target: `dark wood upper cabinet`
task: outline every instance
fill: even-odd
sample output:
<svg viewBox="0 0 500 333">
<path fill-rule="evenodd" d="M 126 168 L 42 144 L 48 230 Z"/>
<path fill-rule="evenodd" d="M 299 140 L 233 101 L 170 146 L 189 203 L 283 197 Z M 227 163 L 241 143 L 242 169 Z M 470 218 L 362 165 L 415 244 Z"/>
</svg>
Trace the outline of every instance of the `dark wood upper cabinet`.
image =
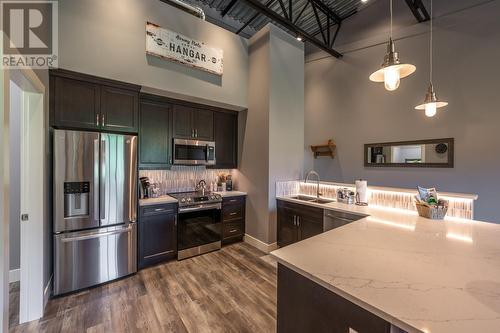
<svg viewBox="0 0 500 333">
<path fill-rule="evenodd" d="M 61 69 L 54 69 L 50 72 L 50 104 L 51 110 L 50 125 L 58 128 L 102 130 L 127 133 L 137 133 L 139 126 L 139 117 L 138 110 L 140 86 Z"/>
<path fill-rule="evenodd" d="M 101 86 L 101 127 L 107 130 L 123 132 L 130 132 L 134 133 L 138 131 L 139 124 L 138 107 L 138 92 L 107 86 Z"/>
<path fill-rule="evenodd" d="M 194 109 L 193 112 L 193 128 L 195 132 L 195 138 L 201 140 L 210 141 L 214 141 L 214 112 L 210 110 Z"/>
<path fill-rule="evenodd" d="M 195 139 L 209 141 L 213 141 L 214 137 L 214 120 L 213 111 L 209 110 L 201 109 L 185 105 L 174 105 L 173 118 L 174 138 L 189 139 Z"/>
<path fill-rule="evenodd" d="M 192 118 L 193 114 L 192 108 L 187 106 L 181 105 L 174 105 L 173 110 L 173 118 L 174 138 L 190 139 L 194 137 L 194 131 Z"/>
<path fill-rule="evenodd" d="M 53 123 L 62 127 L 93 129 L 98 126 L 98 119 L 100 112 L 100 87 L 96 84 L 79 80 L 61 77 L 53 77 L 51 86 L 54 91 L 50 92 L 54 100 L 52 104 L 54 109 L 53 112 Z"/>
<path fill-rule="evenodd" d="M 216 167 L 223 168 L 237 168 L 237 127 L 238 115 L 237 113 L 219 112 L 214 112 L 214 139 L 216 143 Z"/>
<path fill-rule="evenodd" d="M 171 118 L 172 108 L 171 104 L 141 98 L 140 107 L 139 151 L 139 167 L 143 169 L 168 169 L 171 164 Z"/>
</svg>

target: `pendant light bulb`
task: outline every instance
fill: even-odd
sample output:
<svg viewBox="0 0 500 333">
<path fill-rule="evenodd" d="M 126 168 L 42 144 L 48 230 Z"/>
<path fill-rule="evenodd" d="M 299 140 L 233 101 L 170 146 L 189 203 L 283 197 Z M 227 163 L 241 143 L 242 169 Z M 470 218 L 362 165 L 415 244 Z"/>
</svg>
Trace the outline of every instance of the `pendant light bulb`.
<svg viewBox="0 0 500 333">
<path fill-rule="evenodd" d="M 399 87 L 400 83 L 400 72 L 397 66 L 391 66 L 384 69 L 384 83 L 385 89 L 389 91 L 393 91 L 397 89 Z"/>
<path fill-rule="evenodd" d="M 432 117 L 436 115 L 437 111 L 436 103 L 429 103 L 425 104 L 425 115 L 428 117 Z"/>
</svg>

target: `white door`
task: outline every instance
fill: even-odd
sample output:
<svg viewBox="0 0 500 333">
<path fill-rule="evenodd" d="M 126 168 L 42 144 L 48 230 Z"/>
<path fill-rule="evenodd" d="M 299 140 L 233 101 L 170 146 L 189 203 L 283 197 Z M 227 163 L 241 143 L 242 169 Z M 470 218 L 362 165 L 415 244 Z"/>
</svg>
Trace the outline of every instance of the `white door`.
<svg viewBox="0 0 500 333">
<path fill-rule="evenodd" d="M 43 315 L 44 298 L 43 291 L 43 225 L 44 169 L 44 128 L 43 105 L 43 95 L 24 91 L 22 95 L 21 134 L 21 225 L 21 258 L 20 319 L 21 323 L 37 319 Z"/>
</svg>

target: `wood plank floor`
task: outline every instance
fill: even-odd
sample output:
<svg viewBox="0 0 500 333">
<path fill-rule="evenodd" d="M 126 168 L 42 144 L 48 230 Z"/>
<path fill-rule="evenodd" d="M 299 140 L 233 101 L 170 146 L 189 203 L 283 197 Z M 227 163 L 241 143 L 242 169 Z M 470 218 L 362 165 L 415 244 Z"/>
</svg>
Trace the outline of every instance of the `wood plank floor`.
<svg viewBox="0 0 500 333">
<path fill-rule="evenodd" d="M 43 318 L 37 321 L 12 327 L 10 332 L 167 332 L 276 332 L 276 268 L 261 258 L 266 254 L 245 243 L 238 243 L 225 247 L 219 251 L 180 261 L 174 261 L 143 270 L 131 277 L 65 297 L 50 300 Z"/>
</svg>

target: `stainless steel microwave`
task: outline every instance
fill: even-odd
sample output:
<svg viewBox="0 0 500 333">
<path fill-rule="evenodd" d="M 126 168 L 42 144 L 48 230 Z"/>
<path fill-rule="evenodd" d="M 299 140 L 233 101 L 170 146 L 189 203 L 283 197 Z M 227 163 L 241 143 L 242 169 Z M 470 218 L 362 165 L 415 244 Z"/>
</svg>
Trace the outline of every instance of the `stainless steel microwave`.
<svg viewBox="0 0 500 333">
<path fill-rule="evenodd" d="M 178 139 L 173 139 L 173 164 L 178 165 L 215 165 L 216 161 L 215 152 L 215 142 L 209 141 L 192 140 Z"/>
</svg>

